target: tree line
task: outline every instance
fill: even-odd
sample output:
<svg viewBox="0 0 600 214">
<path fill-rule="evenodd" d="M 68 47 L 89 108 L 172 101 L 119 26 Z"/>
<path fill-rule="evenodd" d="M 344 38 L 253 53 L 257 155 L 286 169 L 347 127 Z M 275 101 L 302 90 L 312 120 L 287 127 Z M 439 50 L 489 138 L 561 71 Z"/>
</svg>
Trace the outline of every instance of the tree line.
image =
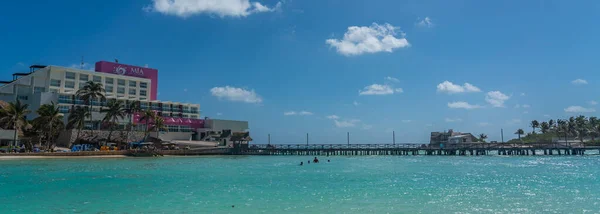
<svg viewBox="0 0 600 214">
<path fill-rule="evenodd" d="M 556 137 L 560 140 L 561 139 L 568 140 L 568 138 L 577 139 L 583 144 L 585 138 L 589 138 L 592 142 L 596 142 L 596 138 L 600 137 L 600 121 L 596 116 L 588 117 L 581 115 L 577 116 L 572 116 L 567 119 L 561 119 L 555 120 L 551 119 L 547 121 L 540 122 L 536 120 L 532 120 L 528 126 L 533 130 L 522 139 L 521 136 L 526 134 L 525 130 L 521 129 L 516 130 L 515 134 L 519 137 L 510 141 L 525 142 L 547 142 L 551 141 L 552 137 Z M 539 134 L 535 131 L 541 132 Z"/>
<path fill-rule="evenodd" d="M 14 129 L 14 142 L 18 134 L 24 140 L 22 141 L 27 151 L 32 151 L 33 145 L 38 144 L 48 150 L 52 149 L 56 145 L 56 141 L 60 133 L 65 130 L 77 130 L 76 142 L 82 143 L 81 134 L 81 130 L 88 129 L 93 137 L 95 135 L 93 126 L 92 109 L 92 102 L 98 100 L 106 100 L 104 87 L 101 83 L 97 83 L 89 80 L 85 85 L 76 92 L 75 96 L 84 101 L 85 105 L 78 105 L 69 110 L 69 114 L 67 120 L 67 124 L 64 124 L 64 116 L 60 111 L 59 106 L 53 102 L 41 105 L 35 112 L 38 116 L 34 119 L 28 120 L 26 116 L 33 111 L 29 109 L 29 105 L 23 103 L 18 99 L 5 105 L 0 106 L 0 129 Z M 128 137 L 134 126 L 131 119 L 137 113 L 141 114 L 139 121 L 145 121 L 144 136 L 147 136 L 150 132 L 155 131 L 158 137 L 158 132 L 165 129 L 165 123 L 163 118 L 150 109 L 142 109 L 139 101 L 134 101 L 126 103 L 123 100 L 109 99 L 105 106 L 100 108 L 99 112 L 105 114 L 101 121 L 101 129 L 110 131 L 109 132 L 106 142 L 113 142 L 111 138 L 114 131 L 119 129 L 119 120 L 128 119 L 125 129 Z M 116 143 L 120 144 L 125 142 L 118 141 Z M 87 142 L 96 144 L 99 142 Z M 85 126 L 87 122 L 90 126 Z"/>
</svg>

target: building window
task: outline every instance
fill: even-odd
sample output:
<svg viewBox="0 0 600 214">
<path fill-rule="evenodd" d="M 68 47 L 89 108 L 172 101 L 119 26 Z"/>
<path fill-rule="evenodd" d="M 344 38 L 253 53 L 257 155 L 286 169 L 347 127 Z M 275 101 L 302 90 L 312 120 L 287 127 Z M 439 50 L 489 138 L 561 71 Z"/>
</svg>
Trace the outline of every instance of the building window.
<svg viewBox="0 0 600 214">
<path fill-rule="evenodd" d="M 147 98 L 146 97 L 143 97 L 139 98 L 139 100 L 147 100 Z"/>
<path fill-rule="evenodd" d="M 140 96 L 147 96 L 147 91 L 145 90 L 140 90 Z"/>
<path fill-rule="evenodd" d="M 50 89 L 50 92 L 55 93 L 59 93 L 59 90 L 57 89 Z"/>
<path fill-rule="evenodd" d="M 105 86 L 105 89 L 106 93 L 112 93 L 113 91 L 113 86 L 112 85 L 109 85 Z"/>
<path fill-rule="evenodd" d="M 79 85 L 79 89 L 83 88 L 86 84 L 86 82 L 80 82 Z"/>
<path fill-rule="evenodd" d="M 169 125 L 167 125 L 168 131 L 171 132 L 179 132 L 179 126 Z"/>
<path fill-rule="evenodd" d="M 38 93 L 45 92 L 45 88 L 43 87 L 34 87 L 34 93 Z"/>
<path fill-rule="evenodd" d="M 105 83 L 108 84 L 113 84 L 113 80 L 114 82 L 113 78 L 105 78 Z"/>
<path fill-rule="evenodd" d="M 137 82 L 135 81 L 129 81 L 129 87 L 137 87 Z"/>
<path fill-rule="evenodd" d="M 59 109 L 60 113 L 68 113 L 69 111 L 69 107 L 67 106 L 59 106 Z"/>
<path fill-rule="evenodd" d="M 125 88 L 123 87 L 118 87 L 117 89 L 117 93 L 120 94 L 124 94 L 125 92 Z"/>
<path fill-rule="evenodd" d="M 21 95 L 17 97 L 19 98 L 17 99 L 22 100 L 28 100 L 28 96 L 25 96 Z"/>
<path fill-rule="evenodd" d="M 73 72 L 65 72 L 65 78 L 68 79 L 73 79 L 74 81 L 75 77 L 75 73 Z"/>
<path fill-rule="evenodd" d="M 93 76 L 93 81 L 97 83 L 101 83 L 102 79 L 100 76 Z"/>
<path fill-rule="evenodd" d="M 89 76 L 85 74 L 80 74 L 80 80 L 83 81 L 88 81 L 89 79 L 88 78 Z"/>
<path fill-rule="evenodd" d="M 118 79 L 117 81 L 119 86 L 125 86 L 125 80 L 121 79 Z"/>
<path fill-rule="evenodd" d="M 136 95 L 136 89 L 129 89 L 129 95 Z"/>
<path fill-rule="evenodd" d="M 75 86 L 75 82 L 71 81 L 65 81 L 65 88 L 74 88 Z"/>
<path fill-rule="evenodd" d="M 196 115 L 191 115 L 190 118 L 194 119 L 198 119 L 198 116 Z"/>
<path fill-rule="evenodd" d="M 140 82 L 140 88 L 145 88 L 143 89 L 147 88 L 147 83 L 145 82 Z"/>
<path fill-rule="evenodd" d="M 61 80 L 51 79 L 50 85 L 54 87 L 60 87 L 61 85 Z"/>
</svg>

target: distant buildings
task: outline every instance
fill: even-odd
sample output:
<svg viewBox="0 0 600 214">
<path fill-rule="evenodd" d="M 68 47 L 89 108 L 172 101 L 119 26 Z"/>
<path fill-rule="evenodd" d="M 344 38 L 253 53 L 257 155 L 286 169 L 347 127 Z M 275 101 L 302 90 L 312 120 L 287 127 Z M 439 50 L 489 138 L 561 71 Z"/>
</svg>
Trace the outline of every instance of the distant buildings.
<svg viewBox="0 0 600 214">
<path fill-rule="evenodd" d="M 451 128 L 450 130 L 442 132 L 431 132 L 430 140 L 430 144 L 432 145 L 436 145 L 452 143 L 468 143 L 477 142 L 478 140 L 477 138 L 470 133 L 468 133 L 454 132 Z"/>
</svg>

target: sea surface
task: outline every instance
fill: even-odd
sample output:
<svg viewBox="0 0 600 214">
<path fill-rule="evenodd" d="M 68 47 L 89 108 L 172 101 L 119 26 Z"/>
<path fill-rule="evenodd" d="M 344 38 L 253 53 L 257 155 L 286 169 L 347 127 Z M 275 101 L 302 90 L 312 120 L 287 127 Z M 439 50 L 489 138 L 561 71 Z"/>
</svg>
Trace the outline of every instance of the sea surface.
<svg viewBox="0 0 600 214">
<path fill-rule="evenodd" d="M 508 157 L 489 156 L 481 157 L 379 156 L 345 157 L 319 157 L 322 163 L 305 164 L 311 157 L 303 156 L 211 156 L 204 157 L 121 158 L 89 159 L 0 160 L 0 213 L 370 213 L 600 213 L 600 156 Z M 298 166 L 301 161 L 306 165 Z"/>
</svg>

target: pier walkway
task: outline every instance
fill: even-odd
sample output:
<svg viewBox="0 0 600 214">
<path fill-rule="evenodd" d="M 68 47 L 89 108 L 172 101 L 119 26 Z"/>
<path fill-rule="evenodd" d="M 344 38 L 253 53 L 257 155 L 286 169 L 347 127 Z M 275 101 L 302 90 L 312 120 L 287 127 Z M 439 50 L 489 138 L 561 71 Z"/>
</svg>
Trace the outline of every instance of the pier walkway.
<svg viewBox="0 0 600 214">
<path fill-rule="evenodd" d="M 586 146 L 580 143 L 476 143 L 459 143 L 457 144 L 449 144 L 441 146 L 431 146 L 428 144 L 308 144 L 253 144 L 249 146 L 247 150 L 240 152 L 249 155 L 299 155 L 322 156 L 347 155 L 443 155 L 466 156 L 493 155 L 583 155 L 588 151 L 598 151 L 600 154 L 600 146 Z"/>
</svg>

